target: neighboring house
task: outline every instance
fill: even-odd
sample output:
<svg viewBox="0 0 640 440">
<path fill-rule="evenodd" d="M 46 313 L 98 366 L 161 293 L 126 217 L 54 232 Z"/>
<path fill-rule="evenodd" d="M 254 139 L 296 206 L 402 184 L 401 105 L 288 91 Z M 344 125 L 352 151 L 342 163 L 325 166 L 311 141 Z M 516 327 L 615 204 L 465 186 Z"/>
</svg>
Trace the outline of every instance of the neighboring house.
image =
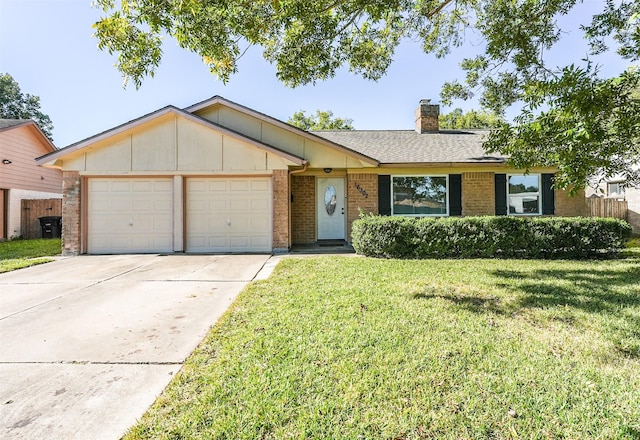
<svg viewBox="0 0 640 440">
<path fill-rule="evenodd" d="M 551 189 L 554 168 L 533 169 L 528 176 L 507 166 L 503 157 L 486 156 L 481 146 L 485 132 L 438 130 L 439 106 L 422 100 L 416 112 L 416 129 L 404 131 L 332 131 L 309 133 L 259 112 L 217 96 L 184 109 L 169 106 L 39 158 L 38 164 L 63 170 L 63 254 L 198 252 L 285 252 L 291 245 L 329 240 L 350 240 L 351 227 L 361 211 L 391 215 L 442 216 L 497 215 L 586 215 L 585 196 L 569 198 L 565 192 Z"/>
<path fill-rule="evenodd" d="M 634 234 L 640 234 L 640 188 L 628 186 L 624 179 L 614 178 L 607 181 L 600 182 L 596 188 L 588 188 L 587 193 L 587 197 L 602 197 L 607 199 L 622 200 L 627 202 L 627 220 L 632 227 Z"/>
<path fill-rule="evenodd" d="M 62 172 L 57 169 L 49 169 L 38 166 L 34 160 L 38 157 L 57 150 L 54 146 L 35 123 L 31 120 L 0 119 L 0 239 L 22 236 L 21 223 L 22 213 L 21 204 L 23 199 L 62 199 Z"/>
</svg>

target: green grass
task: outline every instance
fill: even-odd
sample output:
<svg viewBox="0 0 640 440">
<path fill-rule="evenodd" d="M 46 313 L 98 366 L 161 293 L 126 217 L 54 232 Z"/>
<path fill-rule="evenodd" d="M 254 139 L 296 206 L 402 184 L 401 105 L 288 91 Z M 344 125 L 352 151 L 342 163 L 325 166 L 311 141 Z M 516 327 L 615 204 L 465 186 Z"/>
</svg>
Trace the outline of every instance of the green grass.
<svg viewBox="0 0 640 440">
<path fill-rule="evenodd" d="M 126 439 L 495 439 L 565 438 L 570 439 L 639 439 L 640 431 L 640 256 L 608 261 L 448 260 L 407 261 L 334 256 L 330 257 L 283 259 L 270 279 L 250 284 L 201 344 L 143 419 L 127 433 Z"/>
<path fill-rule="evenodd" d="M 43 239 L 23 240 L 20 239 L 0 242 L 0 273 L 6 272 L 52 261 L 52 258 L 40 258 L 43 257 L 59 255 L 61 252 L 61 239 Z"/>
</svg>

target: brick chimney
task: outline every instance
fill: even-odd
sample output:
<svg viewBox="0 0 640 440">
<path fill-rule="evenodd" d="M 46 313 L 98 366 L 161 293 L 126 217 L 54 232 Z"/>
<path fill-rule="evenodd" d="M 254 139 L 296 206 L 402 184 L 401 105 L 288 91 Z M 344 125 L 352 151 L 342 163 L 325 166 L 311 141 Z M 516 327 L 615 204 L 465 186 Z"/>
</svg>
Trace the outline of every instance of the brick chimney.
<svg viewBox="0 0 640 440">
<path fill-rule="evenodd" d="M 437 133 L 439 130 L 439 104 L 430 104 L 430 99 L 424 99 L 420 101 L 419 106 L 415 112 L 415 128 L 417 132 L 421 134 L 428 133 Z"/>
</svg>

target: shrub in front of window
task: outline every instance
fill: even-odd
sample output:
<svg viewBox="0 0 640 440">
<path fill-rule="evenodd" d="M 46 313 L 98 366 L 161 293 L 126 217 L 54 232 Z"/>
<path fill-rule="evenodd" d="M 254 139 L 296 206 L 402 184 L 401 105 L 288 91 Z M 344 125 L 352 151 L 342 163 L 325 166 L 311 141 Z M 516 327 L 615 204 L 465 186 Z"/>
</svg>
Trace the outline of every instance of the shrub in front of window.
<svg viewBox="0 0 640 440">
<path fill-rule="evenodd" d="M 352 240 L 354 249 L 360 254 L 373 257 L 388 258 L 576 258 L 603 258 L 614 255 L 624 248 L 626 241 L 631 236 L 631 228 L 627 222 L 618 219 L 590 218 L 495 217 L 436 218 L 422 217 L 397 217 L 364 215 L 353 224 Z"/>
</svg>

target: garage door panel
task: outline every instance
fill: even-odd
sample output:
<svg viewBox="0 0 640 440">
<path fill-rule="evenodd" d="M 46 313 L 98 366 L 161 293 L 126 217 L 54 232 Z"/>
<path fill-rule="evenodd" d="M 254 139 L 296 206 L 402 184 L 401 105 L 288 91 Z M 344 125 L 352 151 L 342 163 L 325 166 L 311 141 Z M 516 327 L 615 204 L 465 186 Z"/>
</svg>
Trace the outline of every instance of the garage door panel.
<svg viewBox="0 0 640 440">
<path fill-rule="evenodd" d="M 236 210 L 245 212 L 246 211 L 250 208 L 250 200 L 242 199 L 233 199 L 235 200 L 230 200 L 229 207 L 231 211 Z"/>
<path fill-rule="evenodd" d="M 153 191 L 155 186 L 154 185 L 152 181 L 138 181 L 134 182 L 130 182 L 130 190 L 134 192 L 149 192 Z"/>
<path fill-rule="evenodd" d="M 228 237 L 220 236 L 212 236 L 214 237 L 210 237 L 208 241 L 209 245 L 212 249 L 221 249 L 219 250 L 227 249 L 231 246 L 230 245 Z"/>
<path fill-rule="evenodd" d="M 172 248 L 173 244 L 173 238 L 171 237 L 166 237 L 162 236 L 164 237 L 158 237 L 154 238 L 154 248 L 167 249 L 168 249 Z"/>
<path fill-rule="evenodd" d="M 204 187 L 207 188 L 207 191 L 223 191 L 223 192 L 228 190 L 228 181 L 226 180 L 210 180 L 210 181 L 203 184 Z"/>
<path fill-rule="evenodd" d="M 194 236 L 190 238 L 190 246 L 194 249 L 221 249 L 220 252 L 225 251 L 222 249 L 229 249 L 229 244 L 228 237 L 222 236 Z M 196 251 L 192 250 L 192 252 L 198 252 Z M 205 251 L 208 252 L 214 252 L 212 251 Z"/>
<path fill-rule="evenodd" d="M 208 238 L 206 237 L 191 237 L 191 245 L 197 248 L 203 248 L 208 246 Z"/>
<path fill-rule="evenodd" d="M 229 207 L 229 200 L 211 200 L 213 201 L 209 201 L 209 209 L 213 211 L 224 212 L 228 211 Z M 225 195 L 221 195 L 222 198 Z"/>
<path fill-rule="evenodd" d="M 162 211 L 171 212 L 173 208 L 173 201 L 171 200 L 154 200 L 153 206 L 155 211 Z"/>
<path fill-rule="evenodd" d="M 229 223 L 228 228 L 232 230 L 237 233 L 239 232 L 243 234 L 244 231 L 247 231 L 248 227 L 250 224 L 249 218 L 245 216 L 240 215 L 236 214 L 231 214 L 229 217 Z"/>
<path fill-rule="evenodd" d="M 105 198 L 101 200 L 97 200 L 94 205 L 95 205 L 95 211 L 97 212 L 108 213 L 109 211 L 124 212 L 131 212 L 136 203 L 130 200 L 123 199 L 110 200 Z"/>
<path fill-rule="evenodd" d="M 110 187 L 109 182 L 103 181 L 90 181 L 89 184 L 89 191 L 93 193 L 107 192 L 110 191 Z"/>
<path fill-rule="evenodd" d="M 111 240 L 107 237 L 97 237 L 99 238 L 94 238 L 92 239 L 93 243 L 94 246 L 98 248 L 105 248 L 111 246 L 112 246 L 112 244 Z"/>
<path fill-rule="evenodd" d="M 124 217 L 119 218 L 115 215 L 107 216 L 103 216 L 95 215 L 89 218 L 89 231 L 107 233 L 109 233 L 114 230 L 113 226 L 117 226 L 120 224 L 128 223 L 128 219 L 122 218 Z M 95 239 L 97 237 L 93 236 L 91 237 Z"/>
<path fill-rule="evenodd" d="M 88 203 L 88 253 L 149 253 L 173 251 L 173 184 L 171 178 L 90 178 L 89 182 Z"/>
<path fill-rule="evenodd" d="M 270 246 L 271 244 L 270 237 L 266 236 L 262 236 L 264 237 L 252 237 L 251 247 L 259 247 Z"/>
<path fill-rule="evenodd" d="M 154 229 L 154 232 L 163 232 L 168 230 L 172 228 L 172 221 L 170 218 L 166 218 L 162 217 L 163 218 L 158 218 L 154 219 L 153 225 Z M 172 235 L 171 238 L 172 240 Z"/>
<path fill-rule="evenodd" d="M 209 210 L 209 205 L 208 201 L 204 200 L 192 199 L 187 202 L 187 209 L 192 212 L 205 211 Z"/>
<path fill-rule="evenodd" d="M 252 191 L 262 191 L 269 192 L 270 190 L 270 181 L 266 180 L 252 180 L 251 183 L 251 187 Z"/>
<path fill-rule="evenodd" d="M 153 182 L 153 186 L 154 192 L 163 192 L 172 193 L 173 191 L 173 184 L 172 180 L 166 180 L 160 181 L 156 180 L 154 181 Z"/>
<path fill-rule="evenodd" d="M 245 192 L 249 190 L 250 186 L 250 184 L 248 180 L 244 179 L 236 179 L 232 181 L 231 181 L 229 185 L 230 192 L 231 191 L 236 191 Z"/>
<path fill-rule="evenodd" d="M 255 236 L 259 233 L 265 234 L 269 234 L 270 230 L 269 225 L 265 224 L 263 220 L 261 218 L 257 217 L 252 217 L 250 220 L 250 226 L 253 231 L 255 231 Z"/>
<path fill-rule="evenodd" d="M 152 210 L 155 206 L 154 201 L 147 198 L 143 199 L 137 198 L 128 202 L 131 204 L 130 209 L 134 212 L 139 212 L 146 213 Z"/>
<path fill-rule="evenodd" d="M 249 240 L 248 237 L 230 237 L 230 245 L 235 248 L 240 249 L 248 249 L 250 248 L 249 244 Z"/>
<path fill-rule="evenodd" d="M 186 251 L 191 252 L 270 252 L 272 243 L 271 179 L 267 177 L 259 178 L 191 178 L 187 180 L 187 212 Z"/>
<path fill-rule="evenodd" d="M 267 200 L 259 199 L 255 199 L 251 200 L 251 209 L 256 210 L 260 210 L 260 211 L 269 209 L 269 203 Z"/>
<path fill-rule="evenodd" d="M 132 184 L 130 181 L 117 179 L 119 180 L 115 180 L 111 182 L 111 187 L 107 189 L 107 192 L 112 193 L 120 192 L 127 193 L 131 191 Z"/>
</svg>

